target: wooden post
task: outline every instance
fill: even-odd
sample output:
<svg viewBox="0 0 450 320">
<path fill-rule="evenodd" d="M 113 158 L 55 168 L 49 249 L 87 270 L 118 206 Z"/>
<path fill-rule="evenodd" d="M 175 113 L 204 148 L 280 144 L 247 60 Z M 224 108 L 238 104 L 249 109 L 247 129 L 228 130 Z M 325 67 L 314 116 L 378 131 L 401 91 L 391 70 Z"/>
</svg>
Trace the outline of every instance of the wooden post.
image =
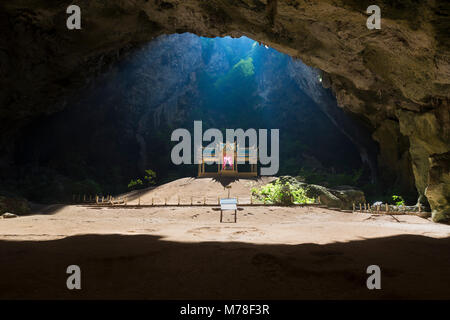
<svg viewBox="0 0 450 320">
<path fill-rule="evenodd" d="M 128 200 L 128 196 L 126 196 L 125 199 L 125 205 L 127 205 Z"/>
<path fill-rule="evenodd" d="M 420 210 L 417 212 L 421 213 L 421 205 L 419 202 L 418 206 L 418 210 Z"/>
<path fill-rule="evenodd" d="M 377 204 L 376 209 L 377 214 L 379 214 L 380 210 L 380 205 L 378 205 Z"/>
<path fill-rule="evenodd" d="M 220 196 L 218 196 L 218 205 L 220 205 Z"/>
<path fill-rule="evenodd" d="M 385 207 L 386 212 L 389 212 L 389 207 L 387 203 L 386 202 Z"/>
<path fill-rule="evenodd" d="M 353 210 L 351 211 L 355 212 L 355 203 L 353 202 L 352 206 Z"/>
<path fill-rule="evenodd" d="M 96 204 L 98 204 L 98 203 L 99 198 L 97 194 L 96 196 Z"/>
<path fill-rule="evenodd" d="M 362 213 L 362 207 L 361 202 L 359 205 L 360 213 Z"/>
<path fill-rule="evenodd" d="M 206 197 L 204 197 L 204 201 L 203 204 L 206 205 Z"/>
<path fill-rule="evenodd" d="M 154 204 L 154 198 L 152 197 L 151 205 L 153 206 Z"/>
<path fill-rule="evenodd" d="M 138 202 L 138 206 L 140 206 L 140 197 L 139 195 Z"/>
<path fill-rule="evenodd" d="M 167 197 L 165 197 L 164 200 L 164 202 L 165 200 L 164 205 L 167 205 Z"/>
<path fill-rule="evenodd" d="M 190 200 L 190 204 L 192 207 L 193 203 L 193 196 L 191 196 Z"/>
<path fill-rule="evenodd" d="M 180 204 L 180 196 L 178 194 L 178 207 Z"/>
<path fill-rule="evenodd" d="M 251 194 L 250 199 L 250 204 L 253 204 L 253 197 Z"/>
</svg>

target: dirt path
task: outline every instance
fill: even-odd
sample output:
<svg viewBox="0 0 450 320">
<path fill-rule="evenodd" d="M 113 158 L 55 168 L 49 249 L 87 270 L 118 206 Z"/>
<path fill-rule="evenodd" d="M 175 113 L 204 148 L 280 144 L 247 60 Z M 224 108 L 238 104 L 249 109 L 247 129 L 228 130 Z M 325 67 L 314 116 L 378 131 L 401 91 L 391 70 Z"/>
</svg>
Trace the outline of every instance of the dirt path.
<svg viewBox="0 0 450 320">
<path fill-rule="evenodd" d="M 41 214 L 0 221 L 0 298 L 142 298 L 146 299 L 183 298 L 257 298 L 272 299 L 325 298 L 336 299 L 357 298 L 450 298 L 450 226 L 441 225 L 413 216 L 384 216 L 335 212 L 324 209 L 273 207 L 244 207 L 238 214 L 238 223 L 219 223 L 219 213 L 215 207 L 175 207 L 128 209 L 118 208 L 93 208 L 82 206 L 53 206 Z M 70 291 L 66 289 L 66 267 L 72 264 L 80 265 L 82 272 L 82 291 Z M 366 267 L 372 264 L 380 265 L 382 272 L 382 290 L 371 291 L 366 288 Z M 224 216 L 231 221 L 231 215 Z"/>
<path fill-rule="evenodd" d="M 162 204 L 166 201 L 173 204 L 178 202 L 178 198 L 180 198 L 180 203 L 185 204 L 190 204 L 191 198 L 194 204 L 199 204 L 206 200 L 207 203 L 213 204 L 217 204 L 218 197 L 228 197 L 228 190 L 224 186 L 226 185 L 230 187 L 230 197 L 239 197 L 240 201 L 246 203 L 250 203 L 251 189 L 268 183 L 277 178 L 274 177 L 263 177 L 256 179 L 241 179 L 230 182 L 226 180 L 219 181 L 212 178 L 182 178 L 157 187 L 153 189 L 127 193 L 130 199 L 129 204 L 137 204 L 140 196 L 140 204 L 151 204 L 153 199 L 154 204 Z"/>
</svg>

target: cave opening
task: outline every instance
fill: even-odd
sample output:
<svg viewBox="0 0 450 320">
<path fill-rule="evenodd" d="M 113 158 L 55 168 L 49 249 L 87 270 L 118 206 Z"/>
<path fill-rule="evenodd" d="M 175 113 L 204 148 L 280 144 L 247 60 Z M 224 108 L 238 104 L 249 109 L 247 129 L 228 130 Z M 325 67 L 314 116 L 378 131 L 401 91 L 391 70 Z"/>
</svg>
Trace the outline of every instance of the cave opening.
<svg viewBox="0 0 450 320">
<path fill-rule="evenodd" d="M 174 143 L 170 141 L 171 133 L 177 128 L 186 128 L 192 132 L 193 121 L 202 120 L 204 129 L 217 128 L 224 132 L 228 128 L 280 128 L 280 163 L 278 175 L 300 176 L 303 181 L 328 187 L 351 186 L 363 189 L 370 202 L 381 197 L 376 160 L 377 146 L 370 136 L 370 129 L 339 107 L 320 70 L 309 67 L 300 60 L 279 52 L 268 46 L 246 37 L 207 38 L 188 33 L 161 36 L 132 52 L 67 100 L 69 106 L 62 111 L 33 122 L 23 133 L 15 153 L 16 171 L 10 175 L 9 186 L 15 186 L 22 195 L 31 200 L 45 202 L 68 200 L 75 194 L 120 194 L 142 182 L 137 178 L 150 169 L 157 173 L 157 183 L 165 183 L 178 178 L 196 175 L 196 165 L 173 165 L 169 155 Z M 416 194 L 408 199 L 413 203 Z"/>
</svg>

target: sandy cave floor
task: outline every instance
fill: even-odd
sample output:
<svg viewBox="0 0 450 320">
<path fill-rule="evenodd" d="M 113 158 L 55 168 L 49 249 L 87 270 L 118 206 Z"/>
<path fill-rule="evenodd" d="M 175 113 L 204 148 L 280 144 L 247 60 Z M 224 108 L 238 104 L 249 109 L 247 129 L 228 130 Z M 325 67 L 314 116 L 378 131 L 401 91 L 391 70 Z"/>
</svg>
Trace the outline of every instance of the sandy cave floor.
<svg viewBox="0 0 450 320">
<path fill-rule="evenodd" d="M 0 220 L 0 298 L 61 299 L 117 299 L 373 299 L 450 299 L 450 226 L 438 224 L 415 216 L 379 216 L 367 214 L 339 212 L 321 208 L 279 207 L 241 207 L 238 213 L 238 221 L 234 224 L 231 212 L 224 214 L 225 222 L 220 224 L 218 206 L 181 207 L 101 208 L 85 205 L 52 206 L 39 209 L 32 215 Z M 82 289 L 70 291 L 66 287 L 66 267 L 73 264 L 79 265 L 82 273 Z M 373 264 L 379 265 L 382 273 L 382 290 L 368 290 L 366 286 L 366 267 Z"/>
</svg>

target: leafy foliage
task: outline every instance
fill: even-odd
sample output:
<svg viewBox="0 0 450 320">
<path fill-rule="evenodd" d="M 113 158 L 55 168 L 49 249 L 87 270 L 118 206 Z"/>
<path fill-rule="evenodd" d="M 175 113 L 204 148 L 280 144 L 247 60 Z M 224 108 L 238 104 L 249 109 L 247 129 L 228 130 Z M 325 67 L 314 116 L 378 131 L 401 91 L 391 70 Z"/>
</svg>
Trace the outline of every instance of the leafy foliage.
<svg viewBox="0 0 450 320">
<path fill-rule="evenodd" d="M 280 180 L 276 180 L 275 182 L 267 184 L 259 189 L 255 188 L 252 188 L 252 194 L 265 203 L 287 205 L 293 204 L 314 203 L 314 198 L 309 198 L 306 194 L 306 189 L 290 184 L 289 182 L 283 183 Z"/>
<path fill-rule="evenodd" d="M 156 174 L 153 170 L 149 169 L 145 170 L 146 175 L 144 176 L 144 180 L 146 181 L 148 185 L 154 185 L 156 182 Z"/>
<path fill-rule="evenodd" d="M 133 180 L 132 179 L 128 185 L 128 188 L 133 189 L 137 188 L 138 187 L 143 185 L 143 184 L 142 180 L 138 178 L 139 179 Z"/>
<path fill-rule="evenodd" d="M 393 202 L 394 200 L 395 205 L 400 206 L 401 206 L 405 205 L 405 201 L 402 196 L 394 195 L 392 197 Z"/>
<path fill-rule="evenodd" d="M 153 170 L 149 169 L 148 169 L 144 171 L 146 173 L 142 179 L 138 178 L 135 180 L 132 179 L 129 183 L 128 186 L 129 189 L 138 189 L 146 186 L 150 186 L 155 184 L 156 182 L 156 174 Z"/>
</svg>

